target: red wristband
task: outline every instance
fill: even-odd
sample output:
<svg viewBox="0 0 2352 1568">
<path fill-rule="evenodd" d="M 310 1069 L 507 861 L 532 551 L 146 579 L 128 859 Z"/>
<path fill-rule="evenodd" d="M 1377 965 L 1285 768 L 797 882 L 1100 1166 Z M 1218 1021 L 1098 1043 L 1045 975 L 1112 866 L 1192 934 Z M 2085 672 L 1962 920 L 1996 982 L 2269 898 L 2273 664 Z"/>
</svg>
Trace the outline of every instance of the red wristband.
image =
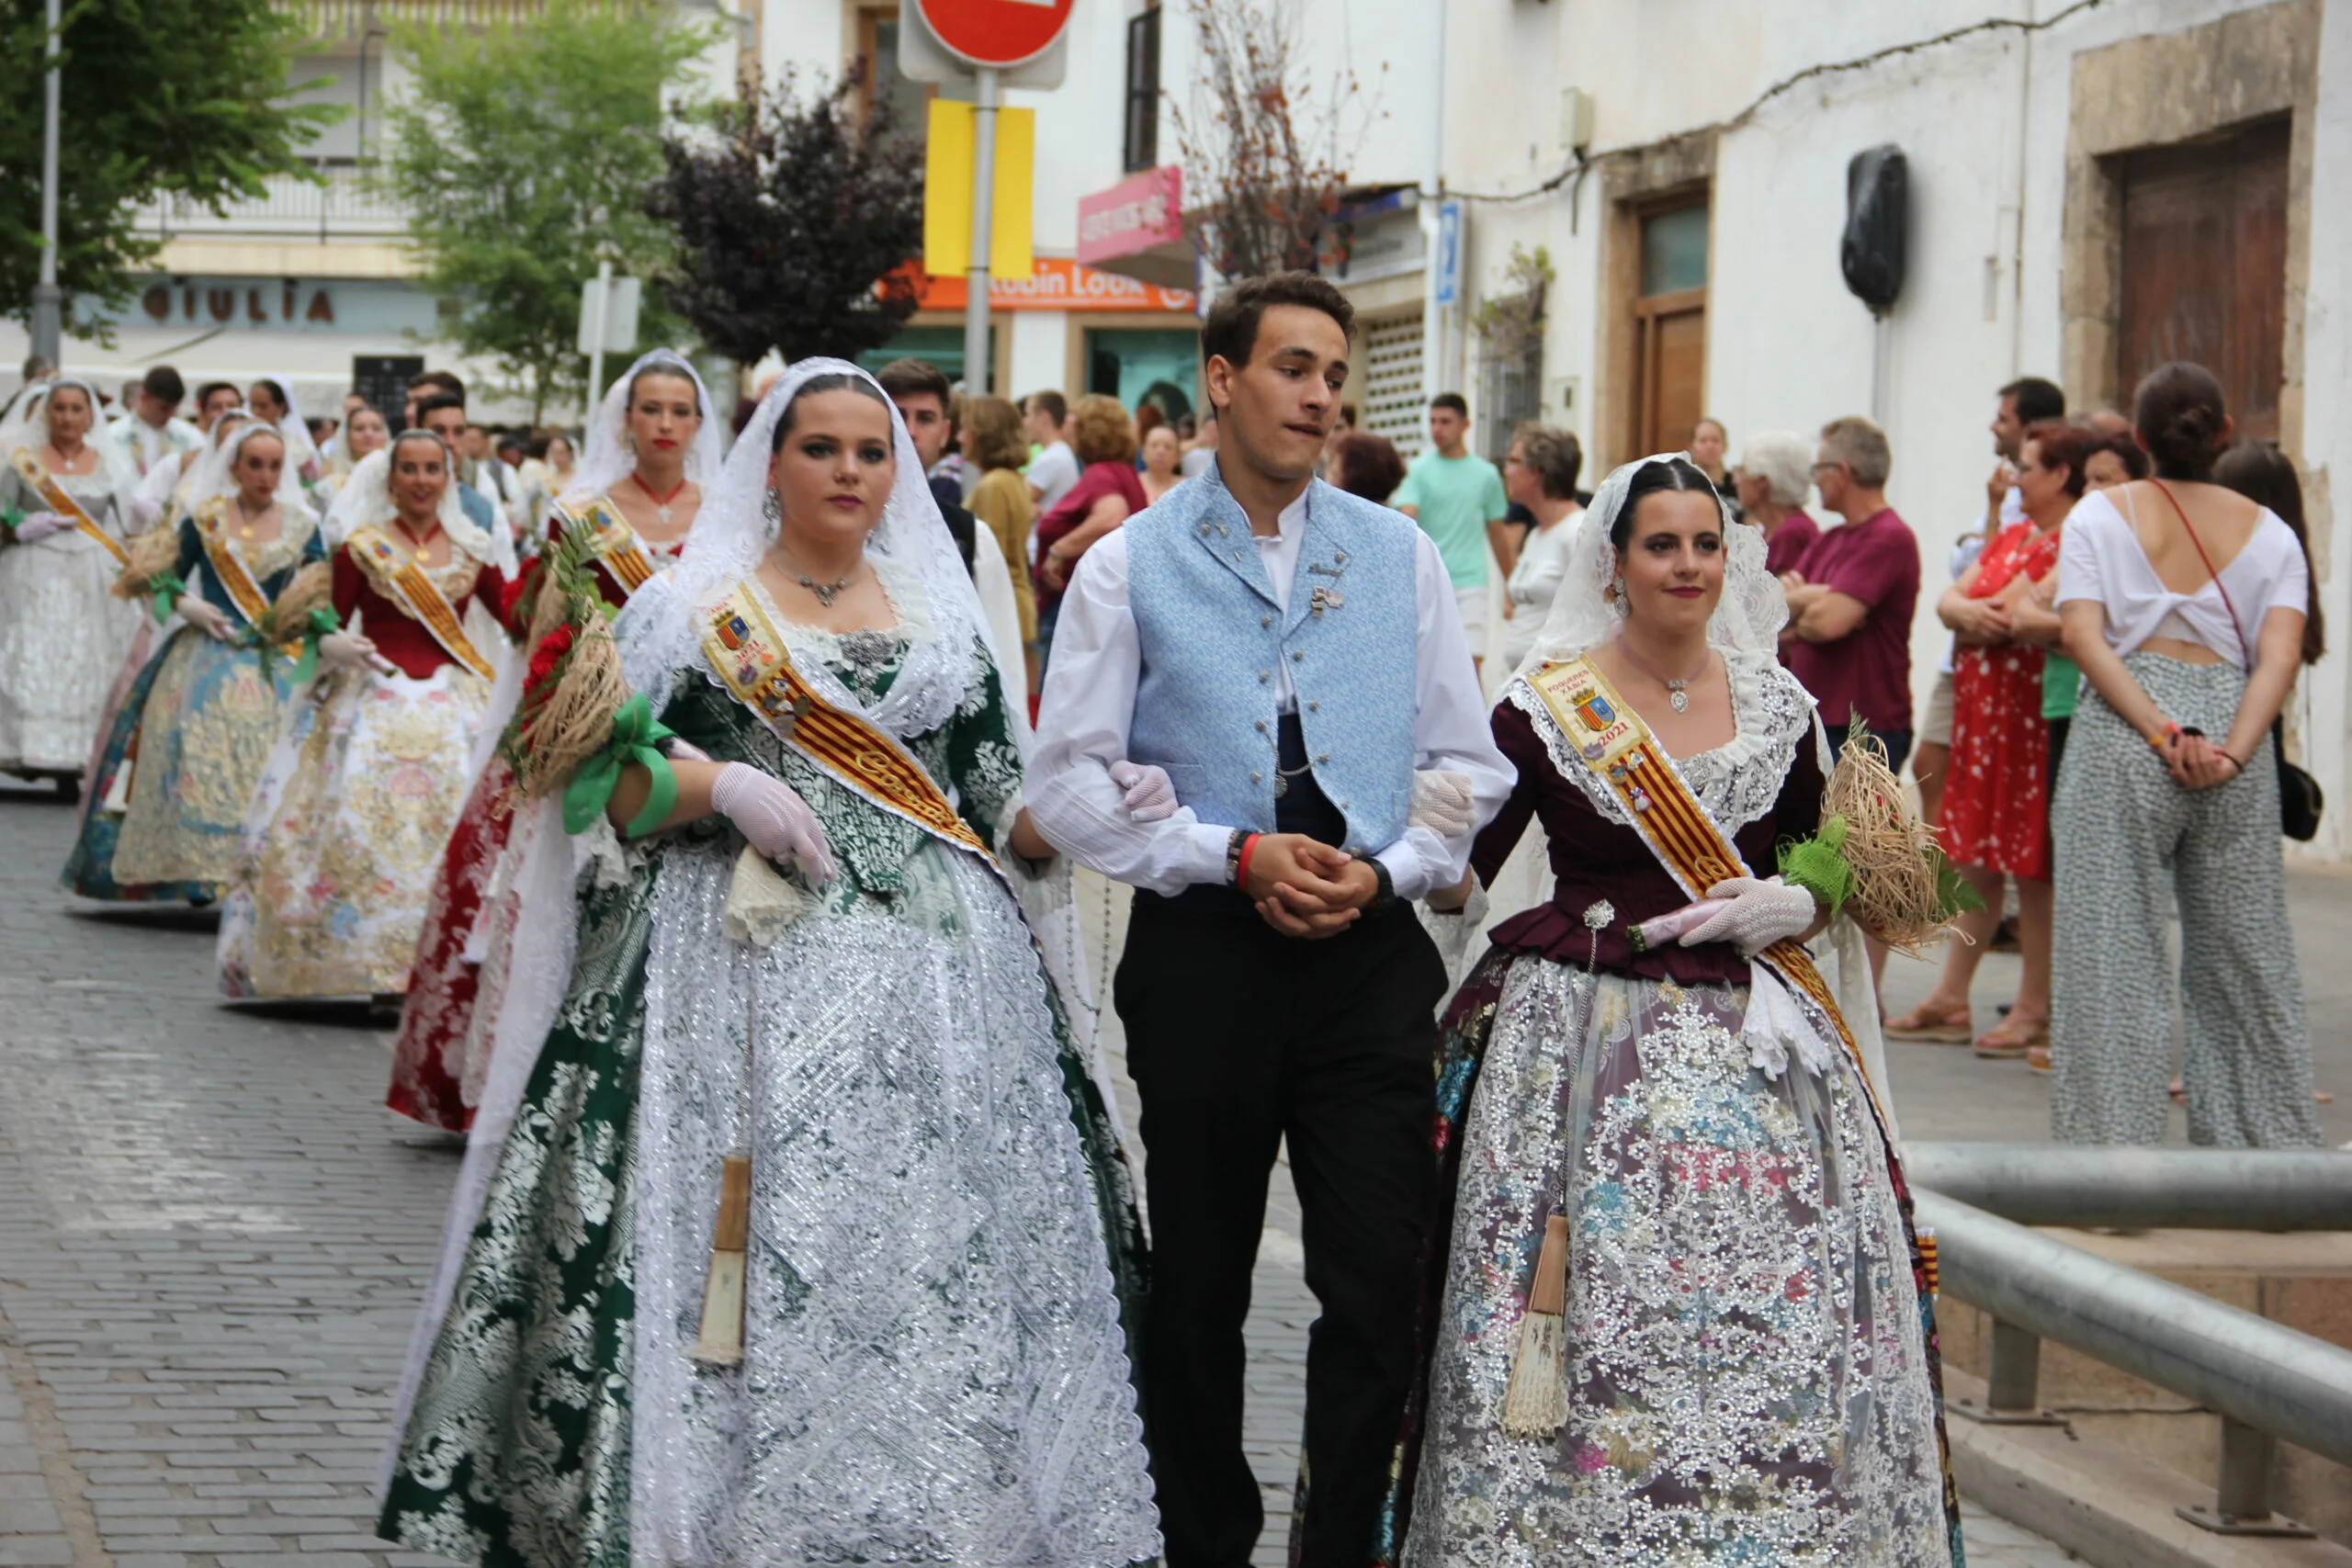
<svg viewBox="0 0 2352 1568">
<path fill-rule="evenodd" d="M 1261 836 L 1252 832 L 1245 838 L 1238 861 L 1236 886 L 1247 896 L 1250 867 L 1255 846 Z"/>
</svg>

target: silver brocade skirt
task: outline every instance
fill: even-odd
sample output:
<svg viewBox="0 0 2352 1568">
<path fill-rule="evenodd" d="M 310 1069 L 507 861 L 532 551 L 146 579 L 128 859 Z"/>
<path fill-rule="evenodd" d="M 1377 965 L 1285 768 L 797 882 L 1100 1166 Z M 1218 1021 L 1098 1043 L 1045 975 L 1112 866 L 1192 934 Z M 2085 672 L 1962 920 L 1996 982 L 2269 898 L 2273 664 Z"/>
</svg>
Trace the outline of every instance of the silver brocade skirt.
<svg viewBox="0 0 2352 1568">
<path fill-rule="evenodd" d="M 1766 1563 L 1905 1568 L 1952 1563 L 1930 1343 L 1888 1156 L 1858 1068 L 1835 1040 L 1812 1040 L 1767 1071 L 1742 1035 L 1748 988 L 1632 980 L 1525 955 L 1509 961 L 1466 1119 L 1412 1521 L 1402 1558 L 1408 1568 L 1499 1565 Z M 1564 1203 L 1570 1221 L 1566 1424 L 1555 1438 L 1508 1437 L 1499 1420 L 1546 1219 Z"/>
</svg>

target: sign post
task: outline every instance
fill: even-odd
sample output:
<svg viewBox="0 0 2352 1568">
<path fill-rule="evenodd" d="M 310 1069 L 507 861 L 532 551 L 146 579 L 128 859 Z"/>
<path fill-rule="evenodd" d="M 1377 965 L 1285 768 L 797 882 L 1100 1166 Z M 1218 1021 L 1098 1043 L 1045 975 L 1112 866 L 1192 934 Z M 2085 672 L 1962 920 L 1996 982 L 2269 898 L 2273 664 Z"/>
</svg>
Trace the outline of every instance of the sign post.
<svg viewBox="0 0 2352 1568">
<path fill-rule="evenodd" d="M 1060 79 L 1059 47 L 1076 0 L 915 0 L 901 29 L 900 69 L 917 80 L 939 80 L 944 73 L 971 79 L 975 87 L 972 214 L 965 342 L 966 386 L 979 391 L 990 389 L 989 289 L 999 113 L 1006 73 L 1022 85 L 1056 85 Z"/>
<path fill-rule="evenodd" d="M 639 278 L 614 276 L 610 259 L 600 262 L 597 277 L 583 285 L 577 347 L 590 357 L 590 375 L 585 404 L 591 417 L 604 390 L 602 377 L 604 355 L 612 347 L 628 347 L 636 342 L 642 284 Z"/>
</svg>

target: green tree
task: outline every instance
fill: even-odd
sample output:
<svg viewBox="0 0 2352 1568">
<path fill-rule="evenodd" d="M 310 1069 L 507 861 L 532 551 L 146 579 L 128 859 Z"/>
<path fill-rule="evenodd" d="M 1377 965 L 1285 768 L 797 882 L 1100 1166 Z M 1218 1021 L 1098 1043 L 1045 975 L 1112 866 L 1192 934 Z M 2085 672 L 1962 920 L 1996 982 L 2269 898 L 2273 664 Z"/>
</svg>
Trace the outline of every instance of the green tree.
<svg viewBox="0 0 2352 1568">
<path fill-rule="evenodd" d="M 652 276 L 670 256 L 670 231 L 641 211 L 646 190 L 662 173 L 663 96 L 680 87 L 711 36 L 706 28 L 678 24 L 650 0 L 552 0 L 537 17 L 474 31 L 420 23 L 396 26 L 391 40 L 413 73 L 408 92 L 390 109 L 382 183 L 411 212 L 411 237 L 424 264 L 423 282 L 456 306 L 442 332 L 462 352 L 492 358 L 503 377 L 528 390 L 537 422 L 548 402 L 583 391 L 586 363 L 576 348 L 580 290 L 607 259 L 622 276 Z M 661 332 L 659 303 L 649 299 L 639 336 Z"/>
<path fill-rule="evenodd" d="M 217 209 L 233 198 L 262 195 L 266 176 L 308 172 L 300 153 L 343 112 L 338 107 L 293 102 L 287 72 L 300 32 L 269 0 L 69 0 L 62 12 L 58 278 L 68 298 L 68 323 L 81 335 L 106 336 L 99 313 L 130 299 L 134 277 L 160 250 L 159 239 L 136 232 L 136 207 L 164 193 Z M 47 37 L 43 0 L 0 0 L 0 57 L 8 61 L 7 90 L 0 95 L 0 312 L 28 321 L 40 263 L 43 113 L 42 66 Z"/>
</svg>

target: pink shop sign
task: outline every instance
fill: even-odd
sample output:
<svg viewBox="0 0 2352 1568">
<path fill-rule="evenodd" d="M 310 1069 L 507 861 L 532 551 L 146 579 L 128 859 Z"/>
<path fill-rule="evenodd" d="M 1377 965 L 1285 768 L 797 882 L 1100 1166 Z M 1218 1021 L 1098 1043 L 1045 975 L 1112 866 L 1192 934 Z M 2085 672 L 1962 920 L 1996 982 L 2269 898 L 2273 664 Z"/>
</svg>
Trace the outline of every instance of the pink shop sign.
<svg viewBox="0 0 2352 1568">
<path fill-rule="evenodd" d="M 1170 164 L 1137 173 L 1110 188 L 1080 198 L 1077 260 L 1083 265 L 1092 265 L 1182 240 L 1181 166 Z"/>
</svg>

